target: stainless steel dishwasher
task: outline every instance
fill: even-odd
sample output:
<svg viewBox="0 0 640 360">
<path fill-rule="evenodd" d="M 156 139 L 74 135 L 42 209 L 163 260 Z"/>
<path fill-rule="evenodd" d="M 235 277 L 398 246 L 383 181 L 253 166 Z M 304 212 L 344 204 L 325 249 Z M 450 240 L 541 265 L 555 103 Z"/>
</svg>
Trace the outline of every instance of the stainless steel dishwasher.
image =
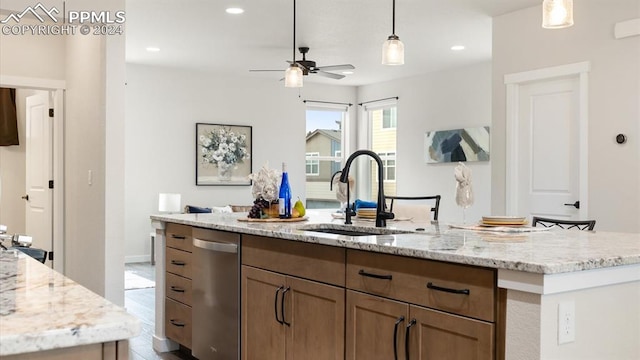
<svg viewBox="0 0 640 360">
<path fill-rule="evenodd" d="M 239 252 L 240 234 L 197 228 L 193 229 L 193 265 L 192 272 L 193 326 L 192 355 L 201 360 L 216 360 L 239 359 L 240 352 L 239 347 L 240 340 L 239 325 L 239 277 L 240 271 Z"/>
</svg>

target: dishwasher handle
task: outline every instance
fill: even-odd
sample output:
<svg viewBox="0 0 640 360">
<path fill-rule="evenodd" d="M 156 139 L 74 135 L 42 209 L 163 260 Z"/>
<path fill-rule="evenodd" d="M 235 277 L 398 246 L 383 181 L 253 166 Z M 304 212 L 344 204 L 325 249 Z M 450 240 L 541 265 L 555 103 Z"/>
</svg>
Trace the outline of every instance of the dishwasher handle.
<svg viewBox="0 0 640 360">
<path fill-rule="evenodd" d="M 217 252 L 238 253 L 238 245 L 231 243 L 226 243 L 211 241 L 205 241 L 197 238 L 193 238 L 193 246 L 200 248 Z"/>
</svg>

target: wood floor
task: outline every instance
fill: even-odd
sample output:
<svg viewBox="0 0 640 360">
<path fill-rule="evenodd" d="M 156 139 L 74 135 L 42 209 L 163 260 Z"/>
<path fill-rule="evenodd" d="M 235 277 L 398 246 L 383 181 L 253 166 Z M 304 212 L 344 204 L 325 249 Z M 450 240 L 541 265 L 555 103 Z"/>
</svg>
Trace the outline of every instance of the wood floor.
<svg viewBox="0 0 640 360">
<path fill-rule="evenodd" d="M 195 360 L 189 355 L 177 351 L 169 353 L 156 353 L 152 346 L 152 339 L 154 331 L 155 315 L 155 288 L 146 288 L 144 289 L 137 289 L 125 290 L 125 307 L 129 313 L 139 318 L 141 322 L 141 331 L 140 335 L 130 340 L 130 360 Z M 137 275 L 155 281 L 155 267 L 148 263 L 133 263 L 125 265 L 125 270 L 132 271 Z"/>
</svg>

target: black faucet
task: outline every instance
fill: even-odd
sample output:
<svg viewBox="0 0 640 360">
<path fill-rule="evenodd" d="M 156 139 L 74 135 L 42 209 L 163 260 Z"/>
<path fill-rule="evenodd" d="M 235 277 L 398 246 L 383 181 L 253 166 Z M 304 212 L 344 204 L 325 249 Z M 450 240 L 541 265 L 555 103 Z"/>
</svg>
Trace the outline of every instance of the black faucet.
<svg viewBox="0 0 640 360">
<path fill-rule="evenodd" d="M 351 154 L 346 161 L 345 165 L 341 172 L 340 178 L 340 182 L 348 184 L 348 177 L 351 164 L 355 158 L 361 155 L 367 155 L 373 158 L 376 162 L 378 166 L 378 195 L 376 213 L 376 227 L 386 227 L 386 219 L 394 219 L 394 214 L 390 212 L 385 212 L 386 208 L 383 184 L 384 182 L 383 174 L 384 166 L 380 157 L 375 152 L 368 150 L 358 150 Z M 351 224 L 351 217 L 353 214 L 350 208 L 349 197 L 349 187 L 347 184 L 347 206 L 345 216 L 345 224 Z"/>
</svg>

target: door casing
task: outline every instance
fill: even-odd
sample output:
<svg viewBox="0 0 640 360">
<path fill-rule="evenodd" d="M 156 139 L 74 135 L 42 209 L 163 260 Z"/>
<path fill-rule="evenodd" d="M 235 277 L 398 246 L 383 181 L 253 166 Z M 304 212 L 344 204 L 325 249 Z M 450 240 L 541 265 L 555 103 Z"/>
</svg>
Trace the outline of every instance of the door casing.
<svg viewBox="0 0 640 360">
<path fill-rule="evenodd" d="M 53 178 L 54 182 L 53 197 L 53 237 L 54 241 L 53 248 L 54 254 L 53 269 L 64 274 L 64 164 L 64 94 L 66 87 L 66 82 L 62 80 L 34 78 L 14 76 L 0 75 L 0 87 L 20 88 L 44 90 L 50 91 L 52 96 L 52 100 L 50 104 L 54 110 L 53 125 Z"/>
<path fill-rule="evenodd" d="M 578 110 L 579 132 L 578 136 L 579 146 L 579 191 L 580 203 L 579 216 L 585 219 L 588 215 L 589 202 L 588 195 L 588 75 L 590 68 L 590 62 L 581 62 L 505 75 L 504 82 L 506 86 L 506 184 L 505 208 L 507 215 L 517 215 L 520 200 L 519 195 L 520 180 L 518 176 L 519 158 L 518 133 L 520 121 L 519 116 L 519 93 L 521 85 L 533 82 L 573 76 L 578 76 L 579 100 Z"/>
</svg>

